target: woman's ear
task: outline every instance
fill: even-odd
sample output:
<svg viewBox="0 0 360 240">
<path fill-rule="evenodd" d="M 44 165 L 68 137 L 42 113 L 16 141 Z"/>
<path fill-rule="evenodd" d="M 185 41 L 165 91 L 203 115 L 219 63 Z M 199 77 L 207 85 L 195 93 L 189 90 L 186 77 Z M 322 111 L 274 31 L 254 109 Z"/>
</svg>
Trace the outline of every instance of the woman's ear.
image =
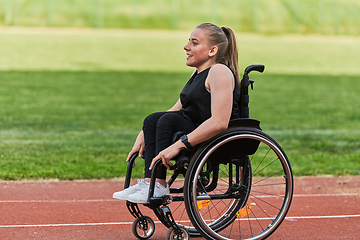
<svg viewBox="0 0 360 240">
<path fill-rule="evenodd" d="M 217 46 L 213 46 L 213 48 L 212 46 L 209 52 L 209 56 L 212 57 L 216 55 L 218 51 L 218 47 Z"/>
</svg>

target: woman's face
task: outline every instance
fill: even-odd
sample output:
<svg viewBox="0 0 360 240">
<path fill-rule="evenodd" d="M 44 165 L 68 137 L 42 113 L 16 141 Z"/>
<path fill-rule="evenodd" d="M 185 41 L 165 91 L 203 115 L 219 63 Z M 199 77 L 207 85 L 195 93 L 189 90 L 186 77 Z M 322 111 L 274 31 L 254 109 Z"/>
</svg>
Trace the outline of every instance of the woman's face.
<svg viewBox="0 0 360 240">
<path fill-rule="evenodd" d="M 195 67 L 200 71 L 204 70 L 208 67 L 210 66 L 208 61 L 213 57 L 212 51 L 214 47 L 210 47 L 208 41 L 206 34 L 206 30 L 205 29 L 195 28 L 191 34 L 189 40 L 189 41 L 184 47 L 185 52 L 186 50 L 187 58 L 186 65 L 188 66 Z"/>
</svg>

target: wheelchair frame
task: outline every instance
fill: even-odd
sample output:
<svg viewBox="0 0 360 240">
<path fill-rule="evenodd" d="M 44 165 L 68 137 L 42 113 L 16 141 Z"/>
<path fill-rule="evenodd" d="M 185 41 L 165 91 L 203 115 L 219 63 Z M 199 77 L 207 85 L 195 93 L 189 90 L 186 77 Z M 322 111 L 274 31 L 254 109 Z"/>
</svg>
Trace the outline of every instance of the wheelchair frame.
<svg viewBox="0 0 360 240">
<path fill-rule="evenodd" d="M 289 210 L 293 193 L 293 179 L 291 167 L 286 155 L 278 143 L 268 135 L 262 132 L 259 120 L 249 119 L 249 100 L 248 87 L 253 88 L 254 81 L 249 79 L 249 72 L 256 71 L 261 73 L 265 70 L 263 65 L 250 65 L 245 69 L 240 88 L 241 92 L 239 104 L 240 108 L 240 118 L 230 121 L 228 129 L 190 150 L 185 149 L 175 158 L 176 162 L 172 168 L 174 171 L 168 182 L 171 195 L 160 197 L 153 197 L 157 169 L 162 160 L 157 161 L 153 167 L 149 189 L 148 202 L 144 206 L 152 209 L 159 220 L 169 229 L 166 239 L 188 239 L 192 236 L 202 236 L 208 239 L 264 239 L 271 235 L 280 225 Z M 138 204 L 126 201 L 126 206 L 135 219 L 132 229 L 134 235 L 140 239 L 149 239 L 155 231 L 154 221 L 149 217 L 142 214 Z M 180 216 L 173 214 L 168 205 L 177 201 L 180 207 L 183 202 L 189 219 L 185 221 L 181 220 L 185 210 L 181 215 L 180 220 L 174 220 Z M 128 166 L 124 189 L 130 186 L 132 166 L 139 153 L 135 153 L 131 156 Z M 185 178 L 183 186 L 179 188 L 171 187 L 180 174 Z M 175 133 L 174 141 L 178 139 L 183 133 Z M 212 215 L 218 215 L 215 219 Z M 261 157 L 256 156 L 264 153 Z"/>
</svg>

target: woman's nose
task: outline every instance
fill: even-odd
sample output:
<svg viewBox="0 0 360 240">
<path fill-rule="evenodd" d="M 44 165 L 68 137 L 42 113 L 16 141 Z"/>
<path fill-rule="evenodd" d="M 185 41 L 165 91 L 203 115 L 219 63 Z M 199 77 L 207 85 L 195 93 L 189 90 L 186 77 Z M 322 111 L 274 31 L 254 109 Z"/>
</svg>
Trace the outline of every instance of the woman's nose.
<svg viewBox="0 0 360 240">
<path fill-rule="evenodd" d="M 184 50 L 189 50 L 189 43 L 188 43 L 184 46 Z"/>
</svg>

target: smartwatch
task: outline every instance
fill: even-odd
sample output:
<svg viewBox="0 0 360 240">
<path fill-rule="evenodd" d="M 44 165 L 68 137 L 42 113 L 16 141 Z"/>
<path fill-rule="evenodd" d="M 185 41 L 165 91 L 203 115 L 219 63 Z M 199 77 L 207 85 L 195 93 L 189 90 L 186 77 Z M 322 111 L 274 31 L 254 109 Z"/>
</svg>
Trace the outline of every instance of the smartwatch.
<svg viewBox="0 0 360 240">
<path fill-rule="evenodd" d="M 184 135 L 180 137 L 180 139 L 184 144 L 188 150 L 189 149 L 193 147 L 192 146 L 188 141 L 188 139 L 186 135 Z"/>
</svg>

